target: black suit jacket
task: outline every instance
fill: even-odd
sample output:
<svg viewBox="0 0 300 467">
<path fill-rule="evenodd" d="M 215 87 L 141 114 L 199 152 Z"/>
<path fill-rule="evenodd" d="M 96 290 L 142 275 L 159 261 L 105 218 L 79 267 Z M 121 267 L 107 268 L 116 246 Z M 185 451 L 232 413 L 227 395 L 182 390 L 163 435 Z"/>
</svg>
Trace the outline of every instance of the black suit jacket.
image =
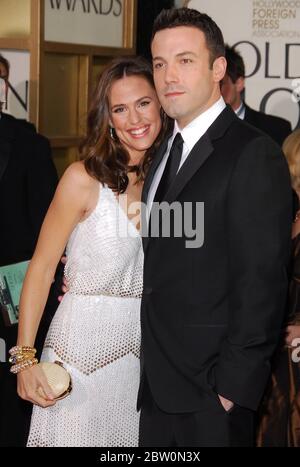
<svg viewBox="0 0 300 467">
<path fill-rule="evenodd" d="M 290 122 L 282 118 L 275 116 L 270 115 L 260 112 L 256 111 L 249 107 L 250 106 L 245 105 L 245 115 L 244 120 L 248 123 L 254 126 L 270 136 L 275 141 L 281 146 L 286 138 L 292 131 Z"/>
<path fill-rule="evenodd" d="M 42 222 L 52 198 L 58 181 L 55 167 L 52 158 L 48 140 L 35 132 L 32 125 L 6 114 L 1 114 L 0 123 L 0 176 L 1 222 L 2 226 L 0 230 L 0 266 L 24 260 L 31 258 Z"/>
<path fill-rule="evenodd" d="M 141 311 L 142 337 L 142 376 L 138 400 L 138 408 L 142 404 L 143 382 L 146 375 L 154 399 L 161 409 L 170 413 L 190 412 L 215 406 L 218 393 L 242 406 L 255 409 L 261 398 L 269 372 L 269 359 L 277 342 L 284 313 L 287 289 L 287 274 L 292 216 L 292 197 L 288 167 L 279 147 L 268 137 L 238 118 L 228 106 L 195 145 L 181 169 L 165 198 L 169 202 L 189 203 L 204 202 L 204 245 L 200 248 L 186 248 L 185 242 L 189 236 L 165 238 L 144 238 L 144 288 Z M 145 204 L 153 177 L 167 146 L 165 140 L 152 165 L 144 184 L 143 199 Z"/>
</svg>

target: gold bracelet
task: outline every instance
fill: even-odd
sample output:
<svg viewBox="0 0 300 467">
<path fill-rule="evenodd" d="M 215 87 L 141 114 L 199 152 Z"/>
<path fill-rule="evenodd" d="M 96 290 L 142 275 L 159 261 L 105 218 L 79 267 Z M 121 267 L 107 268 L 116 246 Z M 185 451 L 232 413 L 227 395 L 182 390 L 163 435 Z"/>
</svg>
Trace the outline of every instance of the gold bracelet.
<svg viewBox="0 0 300 467">
<path fill-rule="evenodd" d="M 14 374 L 16 374 L 24 370 L 37 364 L 38 363 L 38 359 L 34 358 L 33 359 L 29 359 L 22 362 L 14 365 L 10 368 L 10 372 L 11 372 Z"/>
<path fill-rule="evenodd" d="M 9 354 L 12 355 L 22 354 L 27 352 L 35 354 L 36 353 L 36 349 L 32 347 L 28 346 L 14 346 L 9 350 Z"/>
<path fill-rule="evenodd" d="M 26 360 L 32 359 L 36 356 L 35 355 L 34 353 L 27 352 L 21 354 L 21 353 L 13 355 L 9 358 L 9 362 L 12 364 L 16 364 Z"/>
</svg>

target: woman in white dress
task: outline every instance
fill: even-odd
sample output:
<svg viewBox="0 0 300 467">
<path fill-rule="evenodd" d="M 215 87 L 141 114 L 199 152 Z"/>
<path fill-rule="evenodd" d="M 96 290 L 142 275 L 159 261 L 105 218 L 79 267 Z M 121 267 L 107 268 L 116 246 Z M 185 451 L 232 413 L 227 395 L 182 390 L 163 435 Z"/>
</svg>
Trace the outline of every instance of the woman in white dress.
<svg viewBox="0 0 300 467">
<path fill-rule="evenodd" d="M 21 360 L 31 359 L 36 333 L 56 267 L 67 244 L 67 260 L 65 271 L 69 287 L 58 309 L 48 332 L 41 360 L 62 362 L 71 375 L 73 386 L 71 394 L 62 400 L 55 401 L 42 371 L 34 364 L 18 371 L 18 395 L 35 404 L 27 446 L 138 446 L 139 416 L 135 408 L 139 381 L 140 321 L 140 300 L 142 292 L 143 255 L 138 216 L 143 180 L 155 150 L 163 135 L 166 124 L 155 91 L 150 65 L 141 58 L 124 58 L 113 61 L 103 73 L 96 88 L 88 118 L 88 134 L 81 148 L 82 161 L 73 163 L 63 175 L 43 224 L 35 252 L 26 275 L 21 298 L 19 328 L 17 345 Z"/>
</svg>

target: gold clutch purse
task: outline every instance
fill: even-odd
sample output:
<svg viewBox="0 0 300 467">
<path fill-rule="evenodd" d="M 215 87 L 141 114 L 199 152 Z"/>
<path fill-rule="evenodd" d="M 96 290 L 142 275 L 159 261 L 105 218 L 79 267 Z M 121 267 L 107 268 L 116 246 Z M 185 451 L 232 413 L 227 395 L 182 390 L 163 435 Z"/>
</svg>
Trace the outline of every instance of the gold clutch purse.
<svg viewBox="0 0 300 467">
<path fill-rule="evenodd" d="M 41 362 L 37 364 L 43 371 L 46 377 L 48 383 L 53 393 L 55 400 L 59 400 L 64 398 L 71 392 L 72 388 L 72 383 L 70 375 L 67 370 L 63 367 L 62 363 L 58 361 L 53 362 Z"/>
</svg>

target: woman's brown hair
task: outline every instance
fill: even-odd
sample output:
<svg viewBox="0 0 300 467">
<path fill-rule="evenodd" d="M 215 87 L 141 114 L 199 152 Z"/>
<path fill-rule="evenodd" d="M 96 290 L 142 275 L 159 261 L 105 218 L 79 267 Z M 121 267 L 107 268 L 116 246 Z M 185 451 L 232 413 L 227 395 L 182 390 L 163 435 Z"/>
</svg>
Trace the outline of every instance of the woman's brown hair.
<svg viewBox="0 0 300 467">
<path fill-rule="evenodd" d="M 297 129 L 291 133 L 285 140 L 283 144 L 283 151 L 288 163 L 291 176 L 292 186 L 298 194 L 300 191 L 300 129 Z"/>
<path fill-rule="evenodd" d="M 80 147 L 81 157 L 84 161 L 85 167 L 89 174 L 118 193 L 124 193 L 128 184 L 128 171 L 135 171 L 137 175 L 137 183 L 144 180 L 146 174 L 154 154 L 171 125 L 170 119 L 162 112 L 162 128 L 152 147 L 148 149 L 138 165 L 133 167 L 129 167 L 129 156 L 128 152 L 118 139 L 115 133 L 113 138 L 110 133 L 110 128 L 109 121 L 110 117 L 109 104 L 109 94 L 113 83 L 125 76 L 139 76 L 145 79 L 154 89 L 154 83 L 151 65 L 147 61 L 141 57 L 123 57 L 114 59 L 102 74 L 95 89 L 90 108 L 87 121 L 87 135 Z"/>
</svg>

